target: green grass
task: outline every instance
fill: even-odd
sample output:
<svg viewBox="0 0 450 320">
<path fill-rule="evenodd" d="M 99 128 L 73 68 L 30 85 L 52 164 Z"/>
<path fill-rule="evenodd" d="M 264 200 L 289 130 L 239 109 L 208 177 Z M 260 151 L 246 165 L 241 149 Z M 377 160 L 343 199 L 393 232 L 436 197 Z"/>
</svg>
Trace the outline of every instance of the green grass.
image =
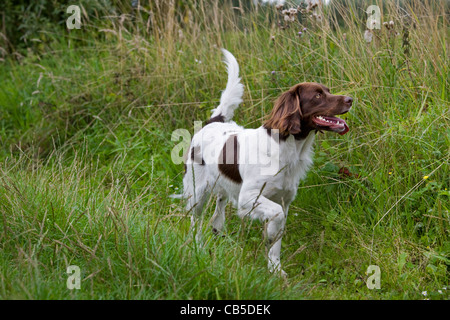
<svg viewBox="0 0 450 320">
<path fill-rule="evenodd" d="M 387 3 L 382 21 L 395 20 L 398 36 L 382 28 L 369 45 L 363 39 L 365 20 L 338 5 L 344 24 L 316 26 L 308 18 L 284 31 L 270 21 L 275 11 L 246 12 L 243 16 L 228 8 L 205 7 L 209 17 L 190 7 L 197 20 L 188 25 L 177 19 L 178 12 L 164 11 L 160 24 L 146 32 L 146 20 L 121 25 L 117 19 L 88 20 L 81 30 L 47 32 L 41 48 L 20 58 L 6 57 L 0 67 L 0 299 L 396 299 L 423 299 L 422 291 L 428 291 L 427 299 L 448 299 L 450 246 L 449 235 L 450 182 L 449 175 L 450 130 L 447 22 L 442 16 L 446 1 L 412 1 L 406 9 L 415 14 L 416 28 L 409 27 L 409 38 L 403 38 L 405 24 L 392 1 Z M 226 73 L 219 48 L 224 46 L 237 57 L 246 91 L 243 102 L 234 119 L 247 127 L 259 127 L 277 95 L 299 81 L 317 81 L 328 85 L 333 93 L 347 94 L 355 98 L 354 109 L 345 116 L 351 130 L 347 135 L 319 134 L 316 140 L 314 164 L 290 209 L 281 260 L 289 277 L 285 280 L 267 272 L 261 224 L 239 221 L 231 207 L 227 207 L 227 232 L 224 237 L 214 237 L 206 225 L 204 244 L 197 244 L 188 232 L 189 220 L 182 203 L 167 196 L 181 190 L 183 166 L 172 163 L 170 153 L 177 142 L 170 141 L 173 130 L 183 128 L 193 131 L 194 120 L 205 121 L 215 107 L 226 82 Z M 366 286 L 368 265 L 379 265 L 381 272 L 381 290 L 369 290 Z M 81 290 L 67 290 L 68 265 L 81 267 Z M 215 204 L 212 198 L 205 209 L 208 222 Z M 341 167 L 347 167 L 352 176 L 338 174 Z M 306 26 L 308 30 L 300 37 L 296 34 Z M 401 45 L 409 42 L 409 54 Z"/>
</svg>

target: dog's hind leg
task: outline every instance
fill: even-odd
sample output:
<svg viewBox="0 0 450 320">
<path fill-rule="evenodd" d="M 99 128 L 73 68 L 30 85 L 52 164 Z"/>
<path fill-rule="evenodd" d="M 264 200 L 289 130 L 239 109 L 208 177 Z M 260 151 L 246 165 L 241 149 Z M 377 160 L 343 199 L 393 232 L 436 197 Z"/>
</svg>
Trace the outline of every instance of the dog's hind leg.
<svg viewBox="0 0 450 320">
<path fill-rule="evenodd" d="M 203 222 L 203 206 L 209 195 L 209 193 L 207 190 L 208 186 L 207 182 L 201 179 L 203 176 L 203 170 L 202 166 L 189 164 L 184 178 L 184 196 L 187 201 L 186 205 L 186 209 L 191 215 L 191 220 L 190 231 L 195 237 L 198 242 L 202 241 L 201 240 L 201 233 Z"/>
</svg>

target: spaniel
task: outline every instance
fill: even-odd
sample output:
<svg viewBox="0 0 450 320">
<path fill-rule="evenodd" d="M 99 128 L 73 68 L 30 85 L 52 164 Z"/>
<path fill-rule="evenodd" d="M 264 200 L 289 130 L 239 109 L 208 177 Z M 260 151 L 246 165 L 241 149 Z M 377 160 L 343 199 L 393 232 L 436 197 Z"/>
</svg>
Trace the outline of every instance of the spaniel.
<svg viewBox="0 0 450 320">
<path fill-rule="evenodd" d="M 225 220 L 225 207 L 229 201 L 237 208 L 237 215 L 242 218 L 248 218 L 265 222 L 265 233 L 268 246 L 268 267 L 270 271 L 285 273 L 281 268 L 280 260 L 281 240 L 284 230 L 289 207 L 296 195 L 300 180 L 304 178 L 313 161 L 313 143 L 317 131 L 328 131 L 345 134 L 349 129 L 345 121 L 335 116 L 349 112 L 353 101 L 351 97 L 331 94 L 329 88 L 317 83 L 299 83 L 280 95 L 275 102 L 273 110 L 263 125 L 256 129 L 245 129 L 232 121 L 234 110 L 241 104 L 244 88 L 239 79 L 239 66 L 234 56 L 226 50 L 222 49 L 228 72 L 228 82 L 221 96 L 220 103 L 202 129 L 193 136 L 185 162 L 185 174 L 183 180 L 183 197 L 187 202 L 187 209 L 191 214 L 191 229 L 196 235 L 196 239 L 200 241 L 203 207 L 210 194 L 216 196 L 216 206 L 211 222 L 214 234 L 223 231 Z"/>
</svg>

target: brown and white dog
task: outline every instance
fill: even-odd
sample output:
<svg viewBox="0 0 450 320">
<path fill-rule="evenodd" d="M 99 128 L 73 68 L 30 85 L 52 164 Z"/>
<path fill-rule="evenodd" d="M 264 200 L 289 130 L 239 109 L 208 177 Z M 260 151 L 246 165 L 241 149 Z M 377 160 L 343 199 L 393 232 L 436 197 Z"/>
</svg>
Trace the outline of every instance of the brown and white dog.
<svg viewBox="0 0 450 320">
<path fill-rule="evenodd" d="M 217 197 L 216 209 L 211 222 L 215 233 L 222 232 L 225 221 L 225 206 L 229 200 L 237 209 L 237 214 L 242 218 L 249 217 L 266 223 L 266 234 L 269 246 L 268 261 L 269 271 L 285 273 L 281 268 L 280 259 L 281 239 L 285 226 L 289 205 L 295 198 L 300 180 L 305 177 L 312 162 L 312 146 L 317 131 L 329 131 L 345 134 L 349 129 L 345 121 L 335 116 L 349 111 L 352 105 L 353 98 L 331 94 L 328 88 L 318 83 L 299 83 L 285 92 L 276 100 L 275 105 L 267 121 L 258 129 L 245 129 L 231 121 L 234 111 L 242 101 L 243 86 L 240 82 L 238 63 L 231 53 L 223 49 L 228 71 L 228 82 L 226 88 L 222 93 L 220 103 L 204 127 L 194 135 L 189 148 L 183 184 L 183 196 L 187 201 L 187 210 L 192 213 L 191 220 L 191 228 L 196 234 L 196 238 L 200 239 L 203 205 L 211 193 Z"/>
</svg>

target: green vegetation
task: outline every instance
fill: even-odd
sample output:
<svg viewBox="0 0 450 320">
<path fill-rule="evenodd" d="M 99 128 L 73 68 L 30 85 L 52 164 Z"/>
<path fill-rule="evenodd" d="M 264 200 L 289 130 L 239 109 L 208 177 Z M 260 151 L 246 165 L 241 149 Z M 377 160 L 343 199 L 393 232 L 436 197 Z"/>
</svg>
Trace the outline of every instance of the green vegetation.
<svg viewBox="0 0 450 320">
<path fill-rule="evenodd" d="M 192 1 L 150 1 L 138 9 L 112 2 L 93 8 L 86 1 L 80 29 L 66 30 L 64 22 L 47 20 L 22 43 L 16 35 L 9 43 L 7 28 L 3 27 L 0 74 L 0 299 L 11 299 L 447 299 L 450 268 L 450 178 L 449 162 L 450 140 L 448 25 L 448 2 L 424 0 L 396 1 L 376 1 L 382 9 L 382 22 L 394 21 L 394 27 L 373 31 L 373 40 L 368 44 L 364 39 L 369 1 L 336 1 L 324 9 L 322 24 L 303 13 L 284 30 L 276 22 L 283 18 L 275 8 L 267 6 L 239 8 L 239 2 Z M 205 121 L 216 106 L 227 79 L 220 50 L 222 46 L 234 54 L 239 62 L 245 90 L 244 102 L 235 113 L 235 121 L 248 127 L 259 127 L 277 95 L 300 81 L 322 82 L 334 92 L 355 97 L 354 109 L 344 116 L 351 129 L 346 135 L 318 134 L 313 167 L 291 206 L 281 259 L 289 278 L 282 279 L 267 272 L 260 223 L 241 222 L 228 206 L 227 235 L 215 238 L 207 225 L 202 247 L 188 235 L 189 218 L 180 201 L 167 197 L 181 190 L 183 165 L 171 162 L 171 151 L 177 142 L 170 141 L 173 130 L 183 128 L 193 131 L 194 121 Z M 67 266 L 76 264 L 81 270 L 81 290 L 67 290 Z M 381 290 L 366 288 L 368 265 L 379 265 L 381 272 Z M 214 198 L 205 209 L 208 219 L 214 210 Z"/>
</svg>

